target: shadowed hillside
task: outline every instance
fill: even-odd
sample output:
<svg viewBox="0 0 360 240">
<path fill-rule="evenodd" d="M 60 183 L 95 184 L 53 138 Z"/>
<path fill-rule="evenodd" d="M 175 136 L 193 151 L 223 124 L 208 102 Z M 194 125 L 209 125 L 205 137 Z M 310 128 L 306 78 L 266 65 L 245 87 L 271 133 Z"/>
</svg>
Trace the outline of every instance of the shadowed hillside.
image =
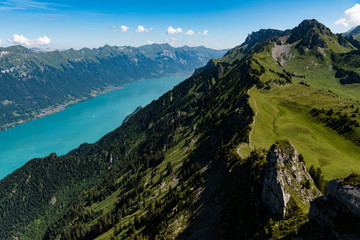
<svg viewBox="0 0 360 240">
<path fill-rule="evenodd" d="M 224 58 L 212 60 L 204 67 L 196 70 L 192 76 L 158 99 L 129 117 L 123 125 L 93 144 L 84 144 L 64 156 L 51 155 L 45 158 L 32 160 L 0 182 L 1 238 L 40 239 L 293 239 L 340 239 L 359 236 L 359 205 L 357 200 L 360 193 L 357 173 L 351 173 L 360 170 L 359 143 L 359 95 L 355 92 L 360 86 L 356 81 L 342 83 L 342 77 L 352 79 L 351 73 L 341 77 L 337 74 L 338 68 L 357 74 L 355 57 L 358 50 L 348 39 L 335 34 L 315 20 L 305 20 L 297 27 L 286 32 L 271 30 L 268 35 L 264 29 L 250 51 L 246 53 L 233 49 Z"/>
</svg>

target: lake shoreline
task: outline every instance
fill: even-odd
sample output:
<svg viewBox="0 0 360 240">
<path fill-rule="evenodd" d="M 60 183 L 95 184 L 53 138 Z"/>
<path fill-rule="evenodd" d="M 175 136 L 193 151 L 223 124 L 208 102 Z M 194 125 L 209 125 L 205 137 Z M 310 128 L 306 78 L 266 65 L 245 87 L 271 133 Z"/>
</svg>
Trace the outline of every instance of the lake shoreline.
<svg viewBox="0 0 360 240">
<path fill-rule="evenodd" d="M 48 116 L 53 114 L 64 110 L 68 107 L 94 98 L 101 95 L 108 93 L 108 92 L 123 89 L 126 85 L 138 82 L 154 79 L 158 79 L 170 77 L 183 77 L 183 75 L 181 74 L 173 74 L 175 75 L 165 76 L 158 78 L 141 79 L 129 82 L 124 84 L 120 86 L 109 86 L 107 87 L 103 90 L 92 90 L 89 95 L 88 97 L 85 97 L 77 99 L 55 106 L 50 106 L 41 110 L 33 116 L 14 122 L 9 123 L 2 126 L 0 126 L 0 132 L 2 132 L 10 129 L 21 124 L 22 124 Z M 190 77 L 191 75 L 189 77 L 189 74 L 186 78 Z"/>
<path fill-rule="evenodd" d="M 38 113 L 32 117 L 30 117 L 27 119 L 23 119 L 19 121 L 15 122 L 9 123 L 3 126 L 0 126 L 0 132 L 2 132 L 10 129 L 21 124 L 22 124 L 48 116 L 61 111 L 65 110 L 67 107 L 78 104 L 78 103 L 86 101 L 101 95 L 108 93 L 108 92 L 123 89 L 125 85 L 130 84 L 128 83 L 118 87 L 115 86 L 111 86 L 103 90 L 99 91 L 94 90 L 90 93 L 89 97 L 85 97 L 81 98 L 55 106 L 46 108 L 40 110 L 40 113 Z M 142 81 L 144 80 L 140 80 L 138 81 Z"/>
<path fill-rule="evenodd" d="M 39 158 L 47 156 L 51 153 L 55 153 L 60 156 L 78 147 L 83 143 L 93 143 L 97 141 L 105 135 L 120 126 L 126 117 L 133 112 L 139 106 L 145 106 L 162 95 L 187 78 L 187 77 L 166 77 L 133 82 L 121 87 L 109 87 L 103 90 L 99 91 L 88 100 L 69 105 L 63 110 L 59 108 L 55 109 L 53 115 L 47 108 L 49 114 L 38 119 L 21 124 L 0 133 L 0 168 L 0 180 L 33 158 Z"/>
</svg>

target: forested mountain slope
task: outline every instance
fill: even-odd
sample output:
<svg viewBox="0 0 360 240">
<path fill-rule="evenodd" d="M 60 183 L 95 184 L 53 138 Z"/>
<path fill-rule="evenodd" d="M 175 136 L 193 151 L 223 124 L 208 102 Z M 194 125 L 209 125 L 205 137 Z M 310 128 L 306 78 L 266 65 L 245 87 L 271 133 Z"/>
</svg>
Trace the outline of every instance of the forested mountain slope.
<svg viewBox="0 0 360 240">
<path fill-rule="evenodd" d="M 297 27 L 286 33 L 255 44 L 253 49 L 245 55 L 230 54 L 221 59 L 211 61 L 192 76 L 158 99 L 131 116 L 122 126 L 105 136 L 95 144 L 84 144 L 64 156 L 51 155 L 45 158 L 32 160 L 0 182 L 1 238 L 41 239 L 285 239 L 293 238 L 308 239 L 339 239 L 359 236 L 359 217 L 360 175 L 352 172 L 360 170 L 358 94 L 351 90 L 360 87 L 356 81 L 347 81 L 342 83 L 341 79 L 350 79 L 357 74 L 356 61 L 351 61 L 359 50 L 345 38 L 334 34 L 323 25 L 314 20 L 305 20 Z M 339 77 L 336 72 L 342 68 L 346 74 Z M 326 182 L 336 177 L 340 179 L 330 181 L 326 190 Z"/>
<path fill-rule="evenodd" d="M 137 48 L 131 47 L 111 47 L 107 45 L 97 49 L 84 48 L 78 51 L 71 49 L 63 51 L 42 52 L 38 53 L 21 46 L 16 46 L 5 48 L 0 48 L 0 131 L 20 123 L 58 111 L 69 105 L 95 96 L 106 90 L 120 87 L 128 83 L 145 79 L 176 75 L 183 76 L 191 74 L 195 68 L 203 66 L 209 59 L 221 57 L 226 50 L 214 50 L 203 47 L 186 47 L 174 48 L 167 44 L 153 44 Z"/>
</svg>

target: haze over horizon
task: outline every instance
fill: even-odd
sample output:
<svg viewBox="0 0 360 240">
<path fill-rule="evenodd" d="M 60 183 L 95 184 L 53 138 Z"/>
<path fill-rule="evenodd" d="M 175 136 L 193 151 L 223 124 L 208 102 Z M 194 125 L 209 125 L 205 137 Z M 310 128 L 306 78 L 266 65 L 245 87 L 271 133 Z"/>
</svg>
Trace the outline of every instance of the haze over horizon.
<svg viewBox="0 0 360 240">
<path fill-rule="evenodd" d="M 149 240 L 161 239 L 208 240 L 247 239 L 359 239 L 360 231 L 360 0 L 300 1 L 272 0 L 181 1 L 75 0 L 71 1 L 49 0 L 0 0 L 0 165 L 0 240 L 113 240 L 126 239 Z"/>
<path fill-rule="evenodd" d="M 127 45 L 135 47 L 153 43 L 168 43 L 173 46 L 203 46 L 218 49 L 231 48 L 242 43 L 248 34 L 263 28 L 272 28 L 282 30 L 292 28 L 299 24 L 302 20 L 315 18 L 335 32 L 344 32 L 360 24 L 360 6 L 359 1 L 345 0 L 319 1 L 315 2 L 307 0 L 292 2 L 282 0 L 270 1 L 253 0 L 249 1 L 239 1 L 231 0 L 221 3 L 217 1 L 193 1 L 185 0 L 180 3 L 169 1 L 119 1 L 105 0 L 100 2 L 78 0 L 65 3 L 59 0 L 47 1 L 25 0 L 2 0 L 0 4 L 0 18 L 2 31 L 0 35 L 0 46 L 5 47 L 18 44 L 28 47 L 35 47 L 55 49 L 66 49 L 70 48 L 79 49 L 85 47 L 100 47 L 106 44 L 120 46 Z"/>
</svg>

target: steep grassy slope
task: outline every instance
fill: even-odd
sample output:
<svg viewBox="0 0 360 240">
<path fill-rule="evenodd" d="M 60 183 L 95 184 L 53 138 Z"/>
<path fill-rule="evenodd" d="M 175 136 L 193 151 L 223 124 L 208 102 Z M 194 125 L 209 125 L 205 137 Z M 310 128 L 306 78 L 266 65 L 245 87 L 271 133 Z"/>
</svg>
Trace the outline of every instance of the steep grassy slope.
<svg viewBox="0 0 360 240">
<path fill-rule="evenodd" d="M 307 166 L 314 165 L 322 168 L 327 179 L 346 176 L 352 172 L 360 170 L 360 134 L 358 109 L 360 105 L 360 83 L 345 84 L 341 83 L 341 78 L 336 77 L 337 73 L 336 69 L 345 69 L 350 72 L 357 72 L 357 51 L 355 47 L 340 36 L 332 34 L 329 29 L 314 20 L 309 20 L 302 23 L 286 36 L 273 39 L 262 46 L 261 50 L 254 54 L 256 61 L 255 68 L 262 69 L 260 77 L 262 90 L 254 89 L 250 91 L 250 102 L 254 111 L 258 112 L 255 122 L 253 133 L 250 138 L 250 145 L 240 145 L 239 153 L 244 156 L 248 156 L 251 150 L 257 147 L 268 148 L 278 139 L 288 138 L 294 145 L 305 157 Z"/>
<path fill-rule="evenodd" d="M 338 54 L 337 57 L 346 57 L 355 47 L 313 20 L 307 20 L 283 37 L 277 37 L 255 44 L 251 52 L 244 55 L 228 55 L 223 59 L 213 61 L 173 89 L 132 116 L 119 128 L 110 133 L 94 144 L 84 144 L 67 155 L 59 157 L 52 155 L 46 158 L 33 160 L 0 182 L 0 238 L 9 239 L 16 237 L 23 239 L 262 239 L 279 239 L 296 237 L 327 236 L 337 236 L 328 227 L 320 228 L 306 214 L 311 211 L 312 201 L 320 195 L 319 190 L 324 191 L 325 178 L 344 177 L 351 171 L 359 170 L 359 129 L 358 102 L 330 92 L 327 86 L 316 87 L 301 70 L 290 72 L 286 69 L 287 63 L 307 57 L 314 60 L 318 58 L 322 66 L 329 66 L 323 54 Z M 328 207 L 336 204 L 331 202 L 318 206 L 321 211 L 333 210 Z M 341 234 L 358 233 L 355 226 L 350 232 L 340 226 Z M 318 76 L 322 76 L 323 67 L 312 69 Z M 331 85 L 331 91 L 348 92 L 344 89 Z M 328 37 L 344 44 L 329 43 Z M 339 67 L 345 69 L 345 65 L 336 61 Z M 273 57 L 273 48 L 280 47 Z M 357 71 L 352 67 L 348 66 L 347 71 Z M 329 80 L 341 82 L 337 77 Z M 322 167 L 316 170 L 311 164 Z"/>
<path fill-rule="evenodd" d="M 89 202 L 87 196 L 93 192 L 97 192 L 102 184 L 98 185 L 84 193 L 81 203 L 86 202 L 84 210 L 85 214 L 93 209 L 109 214 L 97 217 L 95 221 L 88 221 L 84 219 L 71 219 L 71 213 L 67 213 L 50 228 L 57 229 L 48 233 L 47 237 L 52 238 L 60 236 L 67 238 L 87 238 L 99 235 L 96 239 L 107 239 L 115 234 L 121 238 L 144 235 L 154 239 L 162 236 L 168 238 L 175 237 L 182 233 L 198 213 L 195 209 L 200 194 L 204 191 L 210 194 L 221 185 L 221 180 L 216 178 L 217 184 L 211 184 L 214 180 L 213 171 L 217 171 L 220 176 L 224 173 L 225 167 L 222 163 L 213 162 L 214 156 L 223 150 L 225 144 L 233 147 L 242 140 L 246 139 L 248 129 L 246 125 L 250 122 L 252 113 L 246 102 L 245 91 L 252 83 L 252 78 L 236 67 L 222 77 L 217 76 L 217 70 L 207 71 L 188 80 L 179 86 L 191 84 L 182 95 L 178 104 L 178 95 L 175 90 L 170 93 L 172 100 L 171 106 L 176 103 L 181 108 L 176 111 L 178 117 L 187 116 L 187 120 L 182 123 L 175 120 L 179 124 L 175 129 L 172 124 L 168 127 L 175 133 L 170 134 L 172 141 L 166 141 L 166 145 L 160 147 L 161 152 L 165 150 L 163 161 L 157 166 L 143 168 L 141 162 L 138 168 L 136 186 L 137 195 L 132 188 L 122 189 L 115 194 L 123 197 L 119 198 L 112 196 L 99 202 Z M 213 186 L 208 190 L 201 190 L 197 188 L 203 184 Z M 122 216 L 121 220 L 117 223 L 106 221 L 106 219 L 118 218 Z M 84 233 L 76 236 L 79 226 L 84 226 Z M 175 122 L 166 117 L 160 122 Z M 119 175 L 119 179 L 114 181 L 121 183 L 123 175 Z M 213 201 L 205 197 L 201 197 L 201 201 Z M 209 207 L 201 209 L 205 212 L 213 210 Z M 189 112 L 189 105 L 193 105 L 193 110 Z M 215 224 L 217 220 L 214 215 L 212 220 Z M 108 226 L 101 231 L 99 226 Z M 134 201 L 129 202 L 129 198 L 135 198 Z M 198 103 L 194 102 L 195 95 Z M 209 151 L 210 145 L 214 149 Z M 192 79 L 196 80 L 195 85 Z"/>
<path fill-rule="evenodd" d="M 284 71 L 292 74 L 296 81 L 296 76 L 301 77 L 297 79 L 299 81 L 303 80 L 315 87 L 330 90 L 343 97 L 360 100 L 360 96 L 358 93 L 360 89 L 360 84 L 345 84 L 337 74 L 339 68 L 344 69 L 352 63 L 350 67 L 353 71 L 357 69 L 356 62 L 357 48 L 341 36 L 334 34 L 323 25 L 314 20 L 309 20 L 304 22 L 292 30 L 288 35 L 274 39 L 267 44 L 254 56 L 260 64 L 272 70 L 280 73 Z M 262 77 L 264 82 L 272 79 L 274 75 L 270 75 L 268 70 Z"/>
<path fill-rule="evenodd" d="M 248 69 L 246 60 L 220 76 L 216 68 L 206 71 L 187 80 L 165 95 L 131 117 L 123 126 L 106 136 L 94 145 L 85 145 L 63 157 L 57 158 L 52 157 L 34 160 L 1 181 L 2 199 L 1 211 L 5 215 L 1 218 L 2 238 L 12 236 L 20 236 L 26 239 L 39 238 L 44 234 L 43 229 L 59 214 L 65 214 L 59 221 L 60 228 L 50 228 L 49 237 L 59 234 L 64 237 L 70 231 L 71 236 L 76 235 L 80 225 L 84 227 L 83 233 L 98 236 L 114 223 L 107 225 L 105 219 L 108 213 L 115 215 L 122 208 L 122 215 L 129 216 L 123 220 L 128 228 L 123 234 L 129 234 L 128 229 L 131 225 L 128 219 L 133 219 L 135 213 L 142 214 L 148 205 L 154 204 L 154 193 L 160 206 L 167 207 L 167 202 L 164 193 L 160 195 L 160 189 L 167 189 L 170 182 L 178 183 L 178 189 L 182 189 L 180 198 L 177 194 L 174 204 L 184 201 L 191 202 L 197 191 L 194 187 L 200 185 L 199 176 L 210 164 L 220 146 L 227 144 L 234 147 L 240 142 L 246 140 L 247 124 L 251 122 L 252 111 L 246 102 L 246 89 L 254 83 Z M 143 233 L 152 235 L 163 234 L 164 228 L 160 224 L 166 209 L 162 209 L 148 220 L 159 227 L 157 232 L 147 228 Z M 103 176 L 103 180 L 77 197 L 69 205 L 65 205 L 69 200 L 68 196 Z M 142 191 L 144 203 L 140 204 L 137 199 Z M 43 192 L 38 198 L 31 195 L 38 191 Z M 182 213 L 188 209 L 189 203 L 182 206 Z M 65 168 L 58 168 L 51 162 L 66 166 Z M 18 216 L 22 215 L 23 209 L 26 209 L 24 216 L 19 222 Z M 83 213 L 85 219 L 76 217 L 78 213 Z M 169 162 L 172 169 L 171 174 L 167 163 Z M 74 229 L 66 224 L 70 224 L 78 227 Z M 54 234 L 50 229 L 56 229 Z M 9 208 L 10 201 L 13 207 Z M 209 151 L 210 145 L 213 150 Z"/>
<path fill-rule="evenodd" d="M 268 90 L 251 89 L 249 102 L 255 114 L 255 121 L 250 126 L 254 129 L 249 132 L 250 138 L 250 145 L 239 150 L 235 145 L 229 144 L 223 139 L 219 150 L 215 152 L 215 159 L 219 160 L 225 156 L 233 161 L 239 157 L 247 156 L 246 149 L 263 148 L 267 149 L 278 139 L 288 138 L 303 155 L 308 166 L 313 165 L 321 167 L 327 179 L 346 176 L 353 171 L 360 171 L 359 136 L 358 116 L 352 116 L 350 131 L 345 131 L 332 123 L 328 118 L 338 119 L 346 124 L 345 114 L 351 116 L 356 110 L 359 105 L 357 101 L 345 99 L 325 90 L 329 86 L 324 86 L 320 89 L 309 85 L 308 78 L 300 71 L 290 74 L 272 54 L 269 56 L 266 50 L 273 48 L 274 42 L 270 41 L 256 48 L 254 54 L 244 57 L 234 54 L 227 55 L 222 59 L 213 61 L 198 73 L 202 74 L 215 70 L 233 83 L 235 80 L 231 74 L 237 71 L 245 71 L 250 67 L 259 86 Z M 219 196 L 216 200 L 208 200 L 216 195 L 226 195 L 234 190 L 230 188 L 226 191 L 220 189 L 226 181 L 226 162 L 214 162 L 202 169 L 203 177 L 197 176 L 199 182 L 190 186 L 196 188 L 194 203 L 188 202 L 191 210 L 173 202 L 172 208 L 177 210 L 167 213 L 172 207 L 166 208 L 166 203 L 171 199 L 172 186 L 182 186 L 175 189 L 181 193 L 175 198 L 180 202 L 185 200 L 181 194 L 186 189 L 182 182 L 172 176 L 164 177 L 168 175 L 166 168 L 167 164 L 174 163 L 179 174 L 184 167 L 179 160 L 185 160 L 195 154 L 198 161 L 204 157 L 212 159 L 211 155 L 196 153 L 202 149 L 195 143 L 196 148 L 188 147 L 181 144 L 166 152 L 164 161 L 155 172 L 160 172 L 159 180 L 155 178 L 156 185 L 148 184 L 146 188 L 156 195 L 145 195 L 135 202 L 142 202 L 132 211 L 120 212 L 123 217 L 120 223 L 110 224 L 109 230 L 97 237 L 97 239 L 108 239 L 114 236 L 121 239 L 131 236 L 157 238 L 161 236 L 168 238 L 174 238 L 178 236 L 182 238 L 207 238 L 222 231 L 224 235 L 234 237 L 234 232 L 248 231 L 261 237 L 265 233 L 259 233 L 261 227 L 250 230 L 249 226 L 257 222 L 251 217 L 244 229 L 238 227 L 230 228 L 224 225 L 215 232 L 208 229 L 210 225 L 218 225 L 220 216 L 224 216 L 232 227 L 236 221 L 225 214 L 226 210 L 220 208 L 221 202 L 232 201 Z M 61 218 L 63 222 L 75 221 L 73 228 L 55 224 L 54 229 L 67 229 L 63 233 L 70 239 L 77 235 L 76 230 L 81 226 L 88 229 L 92 234 L 100 229 L 94 230 L 94 222 L 89 222 L 82 220 L 71 220 L 68 214 Z M 285 236 L 307 222 L 306 218 L 299 217 L 295 222 L 277 222 L 282 226 L 275 231 L 277 236 Z M 116 213 L 116 197 L 111 197 L 95 204 L 96 208 L 108 213 L 108 219 Z M 345 53 L 355 49 L 349 44 L 348 48 L 334 44 L 334 53 Z M 159 211 L 154 231 L 148 232 L 147 228 L 153 224 L 152 211 Z M 339 37 L 334 35 L 321 25 L 314 28 L 335 37 L 338 41 Z M 211 111 L 221 116 L 223 110 L 213 107 Z M 185 142 L 193 142 L 197 137 L 191 134 L 192 138 L 184 138 Z M 60 236 L 61 232 L 54 230 L 51 236 Z M 238 142 L 242 139 L 233 134 L 232 139 Z M 91 204 L 83 209 L 86 212 L 93 208 Z M 321 75 L 322 68 L 311 72 Z M 309 211 L 309 204 L 302 207 L 305 212 Z M 100 224 L 106 225 L 106 217 L 100 220 Z M 333 71 L 331 75 L 334 82 L 338 81 Z M 317 58 L 315 54 L 308 53 L 309 58 Z M 330 115 L 325 114 L 331 109 L 334 113 Z M 150 199 L 155 199 L 159 200 L 158 205 Z M 302 83 L 289 85 L 290 81 Z M 330 85 L 331 89 L 336 89 L 336 85 Z M 261 219 L 258 211 L 253 212 Z M 291 34 L 297 33 L 299 29 L 295 29 Z M 323 66 L 330 63 L 322 61 Z M 220 96 L 219 101 L 227 99 Z M 243 200 L 245 204 L 250 204 L 247 200 Z M 211 143 L 204 148 L 211 148 Z M 217 80 L 213 79 L 216 88 Z M 161 192 L 168 190 L 167 195 Z M 220 209 L 214 213 L 212 209 Z M 145 178 L 152 179 L 147 174 Z M 146 184 L 150 180 L 143 180 Z M 109 205 L 113 207 L 109 212 Z M 84 233 L 83 238 L 89 236 Z M 236 171 L 233 166 L 230 170 Z M 316 111 L 322 112 L 316 115 Z M 165 204 L 164 209 L 160 206 Z"/>
<path fill-rule="evenodd" d="M 164 160 L 154 168 L 144 168 L 144 172 L 136 174 L 139 184 L 134 190 L 127 188 L 114 191 L 110 196 L 97 202 L 89 201 L 89 195 L 100 190 L 100 184 L 80 195 L 79 204 L 70 205 L 68 209 L 81 209 L 76 215 L 66 211 L 49 229 L 46 238 L 62 238 L 67 239 L 88 238 L 105 239 L 146 238 L 155 239 L 162 238 L 244 238 L 252 237 L 256 239 L 289 237 L 297 234 L 301 226 L 305 226 L 308 221 L 306 214 L 309 210 L 310 204 L 298 204 L 300 200 L 293 194 L 292 217 L 273 222 L 255 192 L 261 173 L 251 173 L 253 168 L 262 168 L 266 152 L 254 153 L 246 160 L 246 149 L 267 149 L 278 139 L 288 138 L 299 151 L 308 166 L 313 165 L 321 167 L 327 179 L 346 176 L 353 171 L 360 171 L 358 101 L 346 98 L 358 99 L 357 83 L 349 85 L 343 84 L 332 69 L 339 68 L 355 71 L 354 65 L 343 59 L 353 54 L 356 47 L 314 20 L 304 22 L 290 32 L 272 32 L 278 37 L 261 43 L 255 41 L 251 47 L 252 53 L 245 55 L 246 48 L 231 50 L 223 59 L 211 61 L 205 68 L 198 70 L 193 79 L 203 79 L 202 87 L 192 86 L 185 96 L 196 94 L 205 87 L 211 91 L 198 99 L 200 105 L 193 115 L 187 111 L 187 116 L 198 121 L 188 129 L 183 124 L 177 127 L 174 145 L 163 147 Z M 85 217 L 94 209 L 102 213 L 94 219 L 79 218 L 83 211 Z M 306 236 L 313 231 L 311 225 L 298 234 Z M 115 182 L 124 182 L 123 175 L 119 175 Z M 248 182 L 247 176 L 256 181 Z M 247 101 L 246 92 L 251 96 Z M 181 109 L 177 116 L 183 115 Z M 199 107 L 208 104 L 205 109 Z M 249 142 L 248 146 L 240 142 Z M 257 88 L 250 87 L 257 83 Z"/>
<path fill-rule="evenodd" d="M 66 106 L 97 95 L 105 90 L 122 86 L 127 83 L 144 79 L 173 75 L 189 75 L 198 67 L 202 66 L 211 58 L 221 57 L 225 52 L 224 50 L 214 50 L 203 47 L 188 47 L 174 48 L 166 44 L 153 44 L 137 48 L 129 47 L 111 47 L 107 45 L 97 49 L 89 49 L 85 48 L 78 51 L 72 49 L 64 51 L 57 51 L 42 53 L 36 53 L 26 48 L 19 46 L 0 48 L 0 130 L 4 130 L 17 124 L 43 116 L 62 109 Z"/>
<path fill-rule="evenodd" d="M 335 128 L 331 130 L 324 120 L 313 116 L 311 113 L 312 108 L 324 109 L 325 115 L 332 108 L 334 112 L 333 117 L 338 117 L 337 112 L 351 116 L 360 105 L 358 102 L 344 99 L 326 91 L 298 84 L 299 85 L 276 86 L 269 90 L 264 90 L 254 89 L 250 91 L 250 104 L 256 100 L 256 109 L 253 103 L 252 108 L 259 110 L 255 122 L 255 127 L 250 139 L 251 150 L 255 147 L 269 148 L 276 140 L 285 138 L 290 140 L 301 154 L 305 156 L 307 166 L 314 165 L 322 168 L 325 175 L 328 180 L 339 177 L 343 177 L 354 171 L 360 172 L 360 146 L 359 141 L 360 131 L 360 127 L 355 127 L 353 139 L 351 135 L 345 136 L 339 135 Z M 249 148 L 245 147 L 239 153 L 245 156 L 249 155 Z M 360 122 L 359 113 L 350 119 Z"/>
</svg>

